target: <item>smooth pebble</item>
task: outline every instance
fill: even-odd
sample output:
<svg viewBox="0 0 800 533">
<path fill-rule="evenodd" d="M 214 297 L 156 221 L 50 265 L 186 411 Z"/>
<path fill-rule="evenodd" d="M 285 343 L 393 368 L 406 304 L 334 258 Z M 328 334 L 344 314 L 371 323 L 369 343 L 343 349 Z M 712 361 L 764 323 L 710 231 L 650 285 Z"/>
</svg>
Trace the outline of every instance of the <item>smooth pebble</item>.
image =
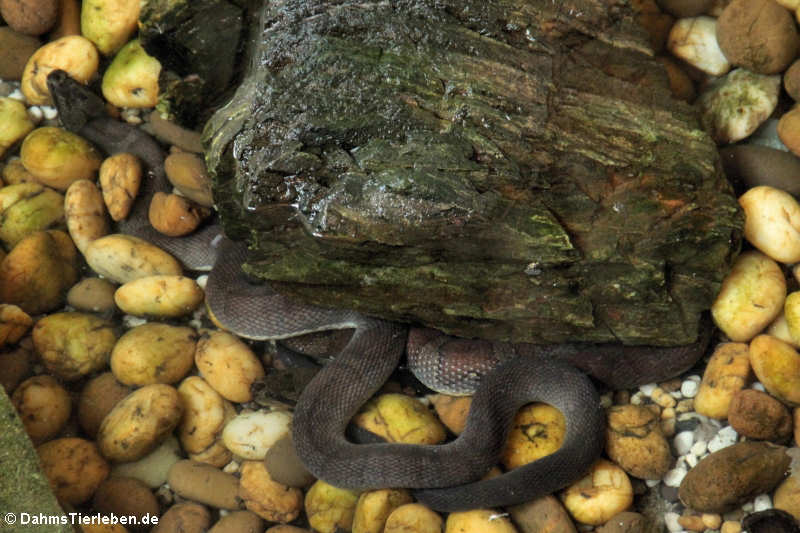
<svg viewBox="0 0 800 533">
<path fill-rule="evenodd" d="M 682 466 L 671 469 L 664 477 L 663 482 L 664 484 L 671 487 L 676 487 L 680 486 L 681 482 L 688 472 L 686 468 Z"/>
<path fill-rule="evenodd" d="M 730 426 L 726 426 L 719 431 L 708 443 L 708 451 L 712 453 L 736 443 L 738 433 Z"/>
<path fill-rule="evenodd" d="M 703 440 L 698 440 L 692 445 L 691 452 L 694 456 L 700 457 L 707 452 L 707 442 Z"/>
<path fill-rule="evenodd" d="M 771 497 L 767 494 L 760 494 L 754 498 L 753 503 L 753 511 L 757 512 L 770 509 L 773 507 Z"/>
<path fill-rule="evenodd" d="M 681 431 L 674 436 L 673 443 L 675 450 L 678 455 L 684 455 L 689 453 L 694 442 L 695 437 L 693 431 Z"/>
<path fill-rule="evenodd" d="M 673 512 L 666 512 L 664 516 L 665 525 L 669 531 L 674 533 L 678 532 L 683 531 L 683 528 L 678 521 L 680 517 L 679 513 Z"/>
<path fill-rule="evenodd" d="M 681 395 L 685 398 L 691 398 L 695 397 L 698 391 L 699 387 L 699 382 L 692 380 L 686 380 L 682 382 L 680 391 Z"/>
</svg>

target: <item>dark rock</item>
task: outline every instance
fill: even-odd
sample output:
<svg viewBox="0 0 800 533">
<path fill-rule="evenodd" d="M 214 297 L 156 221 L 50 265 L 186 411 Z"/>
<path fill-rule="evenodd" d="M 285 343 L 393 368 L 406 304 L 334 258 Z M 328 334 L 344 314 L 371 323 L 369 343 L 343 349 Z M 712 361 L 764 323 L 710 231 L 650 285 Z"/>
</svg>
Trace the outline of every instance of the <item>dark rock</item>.
<svg viewBox="0 0 800 533">
<path fill-rule="evenodd" d="M 247 74 L 234 99 L 206 124 L 208 168 L 215 178 L 215 196 L 226 231 L 235 239 L 251 238 L 255 253 L 247 268 L 283 291 L 319 305 L 351 308 L 391 319 L 420 322 L 461 336 L 532 342 L 588 341 L 672 345 L 694 341 L 700 313 L 709 307 L 739 243 L 740 213 L 721 171 L 714 143 L 701 132 L 692 107 L 671 98 L 664 70 L 644 52 L 649 48 L 626 3 L 579 0 L 548 2 L 423 0 L 409 3 L 363 2 L 357 5 L 327 1 L 293 2 L 286 0 L 265 3 Z"/>
<path fill-rule="evenodd" d="M 785 447 L 777 446 L 764 442 L 742 442 L 730 446 L 709 455 L 688 472 L 680 485 L 679 496 L 684 505 L 698 511 L 724 513 L 759 494 L 769 492 L 781 481 L 788 471 L 790 460 Z"/>
<path fill-rule="evenodd" d="M 749 514 L 742 521 L 742 528 L 750 533 L 800 533 L 800 526 L 792 515 L 784 511 L 776 509 L 771 509 Z"/>
<path fill-rule="evenodd" d="M 201 125 L 207 117 L 208 103 L 220 97 L 234 77 L 236 61 L 244 26 L 244 14 L 241 8 L 224 0 L 173 1 L 156 0 L 143 3 L 139 21 L 139 37 L 146 53 L 158 58 L 164 68 L 160 80 L 159 110 L 166 113 L 183 126 L 191 128 Z"/>
</svg>

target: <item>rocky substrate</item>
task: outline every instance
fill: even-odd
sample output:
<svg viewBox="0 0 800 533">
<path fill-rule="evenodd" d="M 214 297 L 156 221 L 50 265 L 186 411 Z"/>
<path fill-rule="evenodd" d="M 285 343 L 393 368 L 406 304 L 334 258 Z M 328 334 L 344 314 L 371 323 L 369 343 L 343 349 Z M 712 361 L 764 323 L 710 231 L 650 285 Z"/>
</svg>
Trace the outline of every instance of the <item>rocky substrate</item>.
<svg viewBox="0 0 800 533">
<path fill-rule="evenodd" d="M 740 190 L 748 249 L 738 258 L 711 311 L 720 335 L 706 361 L 682 378 L 603 395 L 608 421 L 605 455 L 584 478 L 558 494 L 504 510 L 482 509 L 442 516 L 415 502 L 408 491 L 389 489 L 357 493 L 314 480 L 296 459 L 288 434 L 292 414 L 257 386 L 279 363 L 269 344 L 246 342 L 213 326 L 203 310 L 203 277 L 185 271 L 170 255 L 139 239 L 111 233 L 112 221 L 124 218 L 143 174 L 134 157 L 104 158 L 92 145 L 58 127 L 41 76 L 57 66 L 86 81 L 98 77 L 99 55 L 125 54 L 118 65 L 144 65 L 134 76 L 139 87 L 150 87 L 159 70 L 132 40 L 130 24 L 124 37 L 81 35 L 75 11 L 64 7 L 47 44 L 24 34 L 43 20 L 17 20 L 0 1 L 0 11 L 11 26 L 0 28 L 1 68 L 0 105 L 0 154 L 4 185 L 0 190 L 0 383 L 12 398 L 63 508 L 129 516 L 159 516 L 158 532 L 187 531 L 296 533 L 305 531 L 420 532 L 659 531 L 756 531 L 771 519 L 789 532 L 800 515 L 800 477 L 793 465 L 800 440 L 800 314 L 797 264 L 800 260 L 800 206 L 793 197 L 798 191 L 800 131 L 790 99 L 798 97 L 797 38 L 793 1 L 677 2 L 638 2 L 639 15 L 654 43 L 671 77 L 676 96 L 697 101 L 707 127 L 722 148 L 726 170 Z M 201 224 L 212 203 L 196 136 L 141 110 L 154 105 L 154 95 L 114 81 L 114 59 L 103 75 L 104 96 L 123 120 L 143 124 L 173 150 L 165 169 L 177 190 L 155 201 L 150 213 L 153 226 L 173 235 L 185 234 Z M 435 395 L 424 397 L 392 381 L 353 421 L 392 440 L 437 443 L 462 430 L 470 399 Z M 502 459 L 502 468 L 510 469 L 558 449 L 564 428 L 563 416 L 546 405 L 533 405 L 520 411 Z M 82 526 L 84 532 L 146 530 L 150 527 Z M 84 59 L 72 69 L 74 53 Z M 26 68 L 35 56 L 39 69 Z M 131 79 L 123 69 L 116 80 Z"/>
</svg>

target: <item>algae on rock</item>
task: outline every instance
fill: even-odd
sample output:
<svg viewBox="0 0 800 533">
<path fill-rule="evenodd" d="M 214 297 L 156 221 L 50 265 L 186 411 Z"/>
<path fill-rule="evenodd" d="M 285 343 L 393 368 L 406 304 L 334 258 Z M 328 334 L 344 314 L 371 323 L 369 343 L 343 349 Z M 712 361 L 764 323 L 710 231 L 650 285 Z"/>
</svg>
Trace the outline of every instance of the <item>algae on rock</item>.
<svg viewBox="0 0 800 533">
<path fill-rule="evenodd" d="M 278 0 L 263 4 L 260 22 L 254 27 L 247 73 L 235 96 L 206 124 L 207 156 L 222 221 L 231 237 L 250 240 L 254 254 L 245 269 L 286 292 L 323 306 L 354 308 L 371 315 L 426 324 L 457 335 L 519 342 L 604 341 L 661 345 L 686 344 L 696 337 L 699 313 L 708 309 L 740 243 L 741 214 L 720 166 L 716 146 L 701 129 L 693 108 L 670 97 L 665 71 L 651 57 L 643 30 L 636 26 L 626 1 L 423 0 L 358 2 Z"/>
</svg>

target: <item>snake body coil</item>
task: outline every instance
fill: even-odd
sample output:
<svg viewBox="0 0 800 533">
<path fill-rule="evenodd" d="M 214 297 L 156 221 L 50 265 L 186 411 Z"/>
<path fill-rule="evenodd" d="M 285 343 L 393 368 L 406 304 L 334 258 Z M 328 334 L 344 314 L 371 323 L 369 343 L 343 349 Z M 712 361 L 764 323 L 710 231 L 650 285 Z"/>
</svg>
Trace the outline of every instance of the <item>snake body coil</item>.
<svg viewBox="0 0 800 533">
<path fill-rule="evenodd" d="M 236 334 L 253 339 L 281 339 L 329 329 L 354 329 L 353 336 L 337 358 L 315 377 L 305 389 L 295 409 L 292 434 L 297 453 L 313 474 L 335 485 L 352 488 L 406 487 L 418 489 L 414 494 L 433 509 L 445 511 L 516 504 L 562 488 L 581 476 L 602 451 L 604 417 L 599 407 L 597 394 L 584 371 L 613 386 L 625 387 L 670 377 L 690 367 L 704 351 L 707 337 L 688 347 L 662 348 L 569 344 L 545 346 L 459 341 L 474 352 L 493 352 L 498 366 L 483 377 L 472 404 L 465 431 L 456 439 L 444 445 L 352 444 L 344 436 L 346 426 L 359 407 L 378 390 L 398 364 L 406 346 L 406 327 L 397 324 L 367 317 L 352 311 L 327 309 L 301 304 L 262 286 L 248 285 L 240 269 L 246 258 L 246 248 L 225 238 L 214 225 L 189 238 L 175 239 L 158 234 L 147 224 L 147 210 L 152 193 L 167 186 L 163 168 L 164 152 L 152 138 L 137 127 L 112 119 L 96 108 L 98 97 L 57 70 L 47 80 L 65 126 L 98 145 L 110 155 L 125 151 L 139 156 L 152 175 L 136 202 L 130 219 L 120 229 L 164 247 L 193 269 L 209 261 L 215 247 L 208 244 L 215 240 L 219 249 L 206 288 L 206 301 L 218 321 Z M 544 401 L 563 411 L 567 425 L 563 446 L 554 454 L 490 480 L 477 481 L 498 459 L 512 420 L 519 407 L 533 401 Z M 413 347 L 411 354 L 424 357 L 421 366 L 430 367 L 440 364 L 432 359 L 440 356 L 445 341 Z"/>
</svg>

